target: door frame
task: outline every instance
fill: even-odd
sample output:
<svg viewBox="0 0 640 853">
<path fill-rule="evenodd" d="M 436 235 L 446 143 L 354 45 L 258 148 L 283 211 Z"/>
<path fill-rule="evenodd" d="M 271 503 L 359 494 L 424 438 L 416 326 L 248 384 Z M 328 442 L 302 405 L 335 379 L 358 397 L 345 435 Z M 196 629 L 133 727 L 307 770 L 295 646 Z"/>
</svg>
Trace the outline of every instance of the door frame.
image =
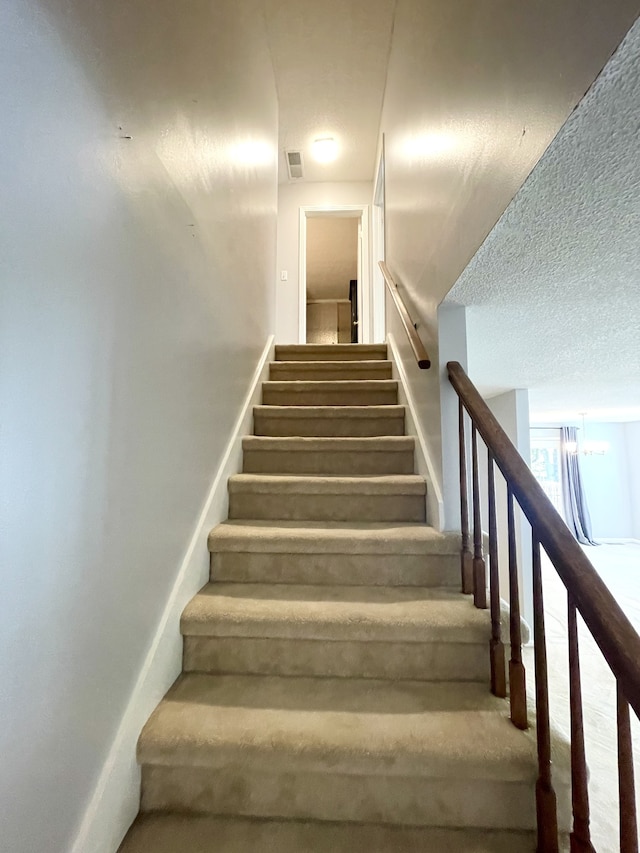
<svg viewBox="0 0 640 853">
<path fill-rule="evenodd" d="M 371 274 L 371 342 L 376 343 L 383 343 L 386 339 L 386 300 L 385 283 L 378 262 L 386 260 L 385 215 L 385 141 L 383 133 L 381 142 L 375 180 L 372 211 L 371 246 L 372 257 Z"/>
<path fill-rule="evenodd" d="M 300 206 L 299 211 L 299 254 L 298 329 L 299 343 L 306 344 L 306 297 L 307 293 L 306 272 L 307 238 L 307 218 L 329 217 L 354 218 L 359 220 L 360 224 L 357 251 L 361 261 L 358 279 L 358 343 L 369 343 L 371 339 L 370 310 L 370 260 L 369 225 L 370 205 L 321 205 L 317 206 Z"/>
</svg>

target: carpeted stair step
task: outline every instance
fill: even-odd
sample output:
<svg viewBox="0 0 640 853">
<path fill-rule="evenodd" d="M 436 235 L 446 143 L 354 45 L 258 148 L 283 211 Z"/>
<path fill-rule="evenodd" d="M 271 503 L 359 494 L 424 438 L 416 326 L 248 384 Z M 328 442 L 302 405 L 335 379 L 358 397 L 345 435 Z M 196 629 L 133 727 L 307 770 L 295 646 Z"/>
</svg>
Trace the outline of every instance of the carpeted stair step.
<svg viewBox="0 0 640 853">
<path fill-rule="evenodd" d="M 310 821 L 227 818 L 207 816 L 149 813 L 138 818 L 119 853 L 228 853 L 534 853 L 536 846 L 534 832 L 491 830 L 451 829 Z"/>
<path fill-rule="evenodd" d="M 404 407 L 395 405 L 359 406 L 277 406 L 261 405 L 254 407 L 254 433 L 258 436 L 361 437 L 384 436 L 404 436 L 404 424 L 405 414 Z"/>
<path fill-rule="evenodd" d="M 142 767 L 142 811 L 181 811 L 226 815 L 404 824 L 421 826 L 532 829 L 535 825 L 535 802 L 531 792 L 538 772 L 534 731 L 521 732 L 509 722 L 507 702 L 494 698 L 484 684 L 336 679 L 188 674 L 181 676 L 146 724 L 139 740 L 138 757 Z M 555 784 L 561 805 L 566 802 L 566 762 L 554 756 Z M 561 826 L 566 827 L 567 816 L 561 808 Z"/>
<path fill-rule="evenodd" d="M 469 599 L 454 591 L 428 588 L 236 584 L 210 583 L 188 603 L 180 622 L 184 638 L 184 671 L 299 676 L 321 676 L 438 681 L 489 681 L 488 650 L 490 627 L 486 613 L 475 608 Z"/>
<path fill-rule="evenodd" d="M 397 474 L 412 474 L 414 470 L 414 438 L 404 436 L 358 438 L 348 437 L 341 438 L 325 437 L 267 437 L 248 436 L 243 439 L 244 473 L 374 475 Z"/>
<path fill-rule="evenodd" d="M 355 380 L 339 381 L 268 381 L 263 383 L 263 404 L 285 406 L 338 406 L 397 405 L 398 401 L 397 381 L 393 380 Z"/>
<path fill-rule="evenodd" d="M 508 703 L 489 691 L 490 616 L 460 594 L 459 535 L 439 533 L 426 525 L 426 479 L 413 474 L 414 440 L 404 436 L 405 418 L 385 345 L 343 345 L 277 345 L 261 405 L 254 407 L 254 435 L 243 440 L 244 472 L 229 478 L 229 519 L 210 532 L 211 580 L 186 606 L 180 622 L 184 640 L 183 672 L 146 724 L 137 744 L 142 774 L 141 813 L 121 847 L 121 853 L 276 853 L 403 853 L 531 853 L 535 848 L 537 753 L 534 729 L 522 733 L 510 723 Z M 561 831 L 569 829 L 569 760 L 554 742 L 552 757 Z"/>
<path fill-rule="evenodd" d="M 229 478 L 229 519 L 348 521 L 394 521 L 425 522 L 425 479 L 416 475 L 397 475 L 348 477 L 239 474 Z"/>
<path fill-rule="evenodd" d="M 280 361 L 346 361 L 387 360 L 387 344 L 334 344 L 328 345 L 310 344 L 297 345 L 276 345 L 275 350 L 275 360 Z"/>
<path fill-rule="evenodd" d="M 270 380 L 283 381 L 300 381 L 309 380 L 314 381 L 343 380 L 392 379 L 392 366 L 390 361 L 383 360 L 347 361 L 331 361 L 291 361 L 271 362 L 270 367 Z"/>
<path fill-rule="evenodd" d="M 224 522 L 211 531 L 208 542 L 211 558 L 211 580 L 227 582 L 402 586 L 449 587 L 460 589 L 460 535 L 440 533 L 427 525 L 402 523 L 278 522 L 250 520 Z"/>
</svg>

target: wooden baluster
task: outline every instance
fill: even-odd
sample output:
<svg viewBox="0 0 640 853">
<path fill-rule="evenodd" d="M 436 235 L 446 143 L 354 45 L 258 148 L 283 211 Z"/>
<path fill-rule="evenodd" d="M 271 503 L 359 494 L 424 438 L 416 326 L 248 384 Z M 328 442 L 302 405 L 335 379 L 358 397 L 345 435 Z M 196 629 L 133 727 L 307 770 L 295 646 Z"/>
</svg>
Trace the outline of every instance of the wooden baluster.
<svg viewBox="0 0 640 853">
<path fill-rule="evenodd" d="M 588 771 L 586 762 L 583 717 L 576 607 L 570 595 L 568 595 L 569 678 L 571 727 L 571 769 L 572 791 L 573 828 L 570 838 L 571 853 L 595 853 L 590 837 L 589 814 Z"/>
<path fill-rule="evenodd" d="M 486 569 L 483 554 L 481 517 L 479 490 L 478 456 L 477 445 L 477 431 L 475 425 L 472 425 L 472 488 L 473 510 L 473 535 L 474 545 L 473 568 L 473 585 L 474 603 L 477 608 L 486 609 L 487 605 L 486 590 Z"/>
<path fill-rule="evenodd" d="M 464 408 L 461 399 L 459 405 L 459 446 L 460 480 L 461 516 L 461 578 L 462 592 L 470 595 L 473 591 L 473 560 L 469 545 L 469 516 L 467 490 L 467 477 Z"/>
<path fill-rule="evenodd" d="M 517 570 L 516 543 L 514 512 L 514 496 L 508 485 L 507 494 L 508 535 L 509 590 L 510 600 L 510 634 L 511 656 L 509 664 L 510 700 L 511 719 L 514 725 L 522 730 L 528 728 L 526 695 L 526 678 L 525 669 L 522 661 L 519 589 Z"/>
<path fill-rule="evenodd" d="M 556 793 L 553 788 L 551 773 L 551 742 L 549 706 L 548 677 L 540 546 L 534 531 L 532 537 L 533 559 L 534 650 L 535 660 L 536 714 L 538 767 L 538 777 L 536 783 L 536 798 L 538 853 L 559 853 Z"/>
<path fill-rule="evenodd" d="M 506 671 L 504 646 L 501 635 L 501 618 L 497 534 L 494 457 L 488 449 L 488 490 L 489 564 L 490 590 L 491 622 L 490 656 L 491 668 L 491 689 L 494 695 L 501 697 L 506 697 Z"/>
<path fill-rule="evenodd" d="M 633 747 L 630 724 L 629 711 L 629 706 L 618 683 L 617 691 L 618 764 L 620 823 L 620 853 L 638 853 L 638 842 L 633 759 Z"/>
</svg>

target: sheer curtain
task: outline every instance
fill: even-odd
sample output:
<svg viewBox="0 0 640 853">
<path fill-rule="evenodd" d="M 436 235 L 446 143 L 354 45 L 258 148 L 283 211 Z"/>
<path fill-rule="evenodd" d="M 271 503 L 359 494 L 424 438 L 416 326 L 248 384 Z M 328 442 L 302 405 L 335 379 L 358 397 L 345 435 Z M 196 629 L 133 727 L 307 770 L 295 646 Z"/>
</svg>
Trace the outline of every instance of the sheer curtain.
<svg viewBox="0 0 640 853">
<path fill-rule="evenodd" d="M 561 427 L 561 463 L 563 499 L 566 523 L 579 543 L 587 545 L 596 545 L 592 538 L 591 522 L 581 478 L 579 462 L 579 455 L 576 451 L 577 445 L 577 429 L 573 427 Z"/>
</svg>

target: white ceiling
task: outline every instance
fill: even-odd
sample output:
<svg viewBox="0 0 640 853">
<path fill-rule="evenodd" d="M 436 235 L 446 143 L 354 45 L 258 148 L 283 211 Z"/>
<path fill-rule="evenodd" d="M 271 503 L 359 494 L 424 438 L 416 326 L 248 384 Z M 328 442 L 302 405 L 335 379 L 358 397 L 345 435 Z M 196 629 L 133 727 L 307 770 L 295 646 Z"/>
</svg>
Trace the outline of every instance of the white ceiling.
<svg viewBox="0 0 640 853">
<path fill-rule="evenodd" d="M 306 181 L 370 181 L 373 177 L 380 120 L 396 0 L 265 0 L 267 25 L 279 99 L 279 183 L 288 182 L 284 150 L 289 148 L 303 150 Z M 310 147 L 314 138 L 333 136 L 339 144 L 339 155 L 333 163 L 319 164 L 312 159 Z"/>
<path fill-rule="evenodd" d="M 636 23 L 598 80 L 565 125 L 445 300 L 468 306 L 470 376 L 487 396 L 512 388 L 529 388 L 531 409 L 535 420 L 560 420 L 583 410 L 603 420 L 640 419 L 640 73 L 640 22 Z"/>
</svg>

